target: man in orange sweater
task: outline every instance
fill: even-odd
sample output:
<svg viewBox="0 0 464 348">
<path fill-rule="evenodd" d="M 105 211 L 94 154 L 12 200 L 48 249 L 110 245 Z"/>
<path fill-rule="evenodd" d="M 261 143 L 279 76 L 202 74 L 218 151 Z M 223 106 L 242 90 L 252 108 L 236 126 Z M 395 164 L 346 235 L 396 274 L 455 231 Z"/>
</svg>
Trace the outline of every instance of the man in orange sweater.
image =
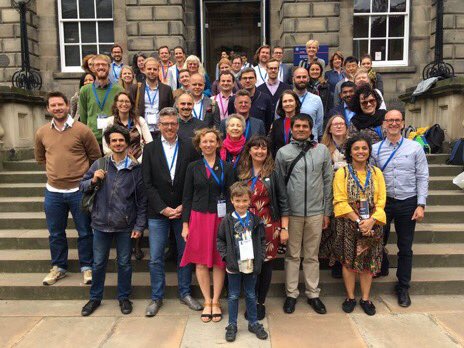
<svg viewBox="0 0 464 348">
<path fill-rule="evenodd" d="M 49 238 L 52 268 L 43 281 L 43 285 L 51 285 L 65 276 L 68 266 L 68 247 L 65 230 L 67 226 L 69 210 L 71 212 L 78 234 L 78 253 L 80 265 L 80 269 L 83 274 L 84 284 L 90 284 L 92 280 L 92 243 L 93 239 L 89 216 L 80 209 L 82 194 L 79 190 L 80 181 L 89 168 L 90 164 L 101 156 L 98 143 L 93 133 L 86 125 L 74 120 L 69 114 L 69 103 L 67 98 L 62 92 L 51 92 L 47 97 L 47 110 L 53 117 L 51 123 L 45 124 L 37 130 L 35 141 L 35 158 L 38 163 L 45 164 L 47 177 L 44 206 L 48 230 L 50 234 Z"/>
</svg>

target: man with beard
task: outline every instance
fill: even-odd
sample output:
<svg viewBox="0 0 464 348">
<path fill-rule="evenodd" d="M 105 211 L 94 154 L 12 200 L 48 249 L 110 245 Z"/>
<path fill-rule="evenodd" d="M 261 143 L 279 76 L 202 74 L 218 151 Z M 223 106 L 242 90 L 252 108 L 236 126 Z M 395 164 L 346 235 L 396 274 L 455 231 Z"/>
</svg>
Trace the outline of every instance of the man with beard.
<svg viewBox="0 0 464 348">
<path fill-rule="evenodd" d="M 214 127 L 219 128 L 220 122 L 219 110 L 215 101 L 211 99 L 204 94 L 205 85 L 205 81 L 203 76 L 199 73 L 195 73 L 190 76 L 190 91 L 194 99 L 193 116 L 198 119 L 204 122 L 206 127 Z"/>
<path fill-rule="evenodd" d="M 180 79 L 180 70 L 182 70 L 185 62 L 186 56 L 184 48 L 180 46 L 176 46 L 174 49 L 174 58 L 176 63 L 169 68 L 168 72 L 168 76 L 167 83 L 171 88 L 174 91 L 182 87 Z"/>
<path fill-rule="evenodd" d="M 122 58 L 123 50 L 121 46 L 117 44 L 116 44 L 112 47 L 111 51 L 111 55 L 112 59 L 111 68 L 110 72 L 109 79 L 112 83 L 117 83 L 120 76 L 121 70 L 123 66 Z"/>
<path fill-rule="evenodd" d="M 47 176 L 44 205 L 47 224 L 50 236 L 49 240 L 52 268 L 43 281 L 43 285 L 51 285 L 65 276 L 68 268 L 68 245 L 65 233 L 69 211 L 71 213 L 79 236 L 77 246 L 80 266 L 80 270 L 83 274 L 83 284 L 90 284 L 92 280 L 92 232 L 89 216 L 80 209 L 82 194 L 79 190 L 79 182 L 88 169 L 91 163 L 98 159 L 101 154 L 97 141 L 91 130 L 80 122 L 74 120 L 69 114 L 69 104 L 65 95 L 60 92 L 51 92 L 47 97 L 47 110 L 53 117 L 51 122 L 44 125 L 38 129 L 35 139 L 35 158 L 38 163 L 45 164 Z"/>
<path fill-rule="evenodd" d="M 79 98 L 79 109 L 80 121 L 88 126 L 92 130 L 100 145 L 102 137 L 102 130 L 107 127 L 107 119 L 112 113 L 112 106 L 114 98 L 118 93 L 124 91 L 123 87 L 116 83 L 111 83 L 109 80 L 110 60 L 108 56 L 104 55 L 96 55 L 93 60 L 93 65 L 95 72 L 95 79 L 94 83 L 83 86 L 80 91 Z"/>
<path fill-rule="evenodd" d="M 180 139 L 186 140 L 191 142 L 194 135 L 195 130 L 206 127 L 205 123 L 199 119 L 193 116 L 194 98 L 191 93 L 186 91 L 179 96 L 176 101 L 176 105 L 178 113 L 179 121 L 179 126 L 178 135 Z"/>
<path fill-rule="evenodd" d="M 324 111 L 322 101 L 320 97 L 307 91 L 306 87 L 308 83 L 309 79 L 309 75 L 308 71 L 304 68 L 298 68 L 294 70 L 293 79 L 293 83 L 295 92 L 299 97 L 301 104 L 300 112 L 306 114 L 310 115 L 313 121 L 314 127 L 312 127 L 312 133 L 314 140 L 319 141 L 321 140 L 323 133 L 323 129 Z"/>
<path fill-rule="evenodd" d="M 158 132 L 159 111 L 163 108 L 172 106 L 174 102 L 171 87 L 158 81 L 159 67 L 159 62 L 154 58 L 151 57 L 145 60 L 145 70 L 146 80 L 140 86 L 136 85 L 131 86 L 130 91 L 131 98 L 135 101 L 137 115 L 144 116 L 154 139 Z"/>
<path fill-rule="evenodd" d="M 351 81 L 346 81 L 341 84 L 341 88 L 340 97 L 343 102 L 338 105 L 330 110 L 327 119 L 334 115 L 342 115 L 344 116 L 347 127 L 350 125 L 351 118 L 355 115 L 355 112 L 350 109 L 350 105 L 353 95 L 354 97 L 356 87 L 355 83 Z"/>
<path fill-rule="evenodd" d="M 159 81 L 164 84 L 168 84 L 168 76 L 169 68 L 174 64 L 170 61 L 170 57 L 171 55 L 168 46 L 161 46 L 158 50 L 158 54 L 160 61 L 159 60 L 160 65 L 159 72 Z"/>
<path fill-rule="evenodd" d="M 262 84 L 266 82 L 267 78 L 266 64 L 270 57 L 270 46 L 266 45 L 262 45 L 264 46 L 259 47 L 255 55 L 255 61 L 257 61 L 257 65 L 253 68 L 256 72 L 256 87 L 258 87 Z"/>
</svg>

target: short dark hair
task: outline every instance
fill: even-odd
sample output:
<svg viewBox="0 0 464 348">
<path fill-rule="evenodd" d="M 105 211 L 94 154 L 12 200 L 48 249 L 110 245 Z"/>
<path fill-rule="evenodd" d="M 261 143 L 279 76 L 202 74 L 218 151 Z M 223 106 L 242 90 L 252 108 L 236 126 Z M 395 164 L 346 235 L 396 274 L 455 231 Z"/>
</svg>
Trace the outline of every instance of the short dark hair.
<svg viewBox="0 0 464 348">
<path fill-rule="evenodd" d="M 342 92 L 343 88 L 356 88 L 356 84 L 354 82 L 350 81 L 346 81 L 341 84 L 340 92 L 341 90 Z"/>
<path fill-rule="evenodd" d="M 369 84 L 365 83 L 367 84 L 363 84 L 356 89 L 349 106 L 350 110 L 351 110 L 357 114 L 361 114 L 362 113 L 360 97 L 361 95 L 365 98 L 366 98 L 370 95 L 374 96 L 376 100 L 376 110 L 378 110 L 382 104 L 382 100 L 380 96 L 376 90 L 372 88 Z"/>
<path fill-rule="evenodd" d="M 293 128 L 295 121 L 299 120 L 302 121 L 307 121 L 311 130 L 313 129 L 313 120 L 311 116 L 307 114 L 303 113 L 298 113 L 300 114 L 297 114 L 291 118 L 291 128 Z"/>
<path fill-rule="evenodd" d="M 371 155 L 372 151 L 372 149 L 371 138 L 367 135 L 361 132 L 354 135 L 347 140 L 345 146 L 345 156 L 347 163 L 352 163 L 352 160 L 351 149 L 354 143 L 358 141 L 364 141 L 368 144 L 369 152 L 369 156 L 367 160 L 367 163 L 369 163 L 369 159 Z"/>
<path fill-rule="evenodd" d="M 344 61 L 344 66 L 345 66 L 349 63 L 356 62 L 354 63 L 359 64 L 359 62 L 357 58 L 353 56 L 348 56 Z"/>
<path fill-rule="evenodd" d="M 185 49 L 181 46 L 176 46 L 173 48 L 173 52 L 177 49 L 181 49 L 184 54 L 185 54 Z"/>
<path fill-rule="evenodd" d="M 244 69 L 240 72 L 240 79 L 242 78 L 243 74 L 248 73 L 253 73 L 256 79 L 256 76 L 257 78 L 256 71 L 255 72 L 254 68 L 248 67 Z"/>
<path fill-rule="evenodd" d="M 234 84 L 235 80 L 235 77 L 233 73 L 231 71 L 228 70 L 220 72 L 218 79 L 219 82 L 221 78 L 224 75 L 230 75 L 232 77 L 232 81 Z"/>
<path fill-rule="evenodd" d="M 295 114 L 299 114 L 300 112 L 301 104 L 300 100 L 298 96 L 294 91 L 289 89 L 282 92 L 281 96 L 279 98 L 277 107 L 276 112 L 281 118 L 285 118 L 285 112 L 283 109 L 282 101 L 284 95 L 292 95 L 295 100 L 296 105 Z"/>
<path fill-rule="evenodd" d="M 109 145 L 110 143 L 110 135 L 114 133 L 118 133 L 122 135 L 123 135 L 124 138 L 127 145 L 131 144 L 130 143 L 130 135 L 128 130 L 127 129 L 116 124 L 113 124 L 113 125 L 109 127 L 105 130 L 103 135 L 107 144 Z"/>
<path fill-rule="evenodd" d="M 119 48 L 121 49 L 121 53 L 123 53 L 123 49 L 121 45 L 117 44 L 114 44 L 112 47 L 110 52 L 112 53 L 114 49 L 115 48 Z"/>
<path fill-rule="evenodd" d="M 164 46 L 160 46 L 157 51 L 159 52 L 157 53 L 159 53 L 161 49 L 165 48 L 168 49 L 169 52 L 169 47 L 166 45 L 162 45 Z"/>
<path fill-rule="evenodd" d="M 46 103 L 48 107 L 49 105 L 49 100 L 52 98 L 57 97 L 62 98 L 66 105 L 69 105 L 69 101 L 65 94 L 59 91 L 51 91 L 53 92 L 49 92 L 46 97 Z"/>
</svg>

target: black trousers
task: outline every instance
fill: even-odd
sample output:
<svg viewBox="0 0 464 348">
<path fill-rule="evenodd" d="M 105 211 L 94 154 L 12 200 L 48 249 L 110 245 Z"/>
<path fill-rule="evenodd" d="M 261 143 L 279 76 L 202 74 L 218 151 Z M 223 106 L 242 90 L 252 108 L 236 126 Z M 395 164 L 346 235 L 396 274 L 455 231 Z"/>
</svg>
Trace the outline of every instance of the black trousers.
<svg viewBox="0 0 464 348">
<path fill-rule="evenodd" d="M 267 296 L 268 291 L 270 287 L 272 277 L 273 261 L 274 260 L 270 260 L 262 263 L 261 273 L 257 276 L 256 286 L 257 302 L 260 304 L 264 304 Z"/>
<path fill-rule="evenodd" d="M 411 277 L 413 254 L 412 247 L 416 222 L 417 221 L 411 219 L 417 207 L 417 196 L 416 196 L 403 200 L 399 200 L 387 197 L 387 200 L 385 209 L 387 220 L 384 230 L 384 245 L 387 244 L 389 236 L 391 222 L 394 222 L 396 234 L 397 234 L 398 258 L 397 276 L 398 280 L 398 286 L 409 290 Z M 389 264 L 388 259 L 384 252 L 382 267 L 381 269 L 388 268 Z"/>
</svg>

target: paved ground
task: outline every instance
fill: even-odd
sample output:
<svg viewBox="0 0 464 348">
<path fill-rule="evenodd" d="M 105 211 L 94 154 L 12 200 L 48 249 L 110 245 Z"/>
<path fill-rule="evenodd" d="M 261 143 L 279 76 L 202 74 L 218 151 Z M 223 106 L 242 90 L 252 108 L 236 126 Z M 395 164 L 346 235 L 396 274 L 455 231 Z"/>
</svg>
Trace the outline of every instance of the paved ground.
<svg viewBox="0 0 464 348">
<path fill-rule="evenodd" d="M 413 306 L 408 309 L 399 308 L 393 296 L 382 296 L 375 299 L 378 314 L 369 318 L 358 306 L 351 315 L 344 314 L 340 308 L 341 298 L 324 298 L 329 313 L 323 316 L 315 314 L 305 302 L 303 298 L 299 299 L 296 312 L 292 315 L 285 315 L 281 310 L 282 299 L 270 298 L 267 305 L 267 316 L 263 323 L 270 332 L 270 338 L 266 341 L 260 341 L 248 332 L 243 317 L 244 305 L 242 301 L 238 336 L 235 344 L 228 344 L 224 338 L 227 315 L 221 323 L 202 323 L 197 314 L 175 300 L 168 300 L 155 318 L 144 318 L 144 311 L 147 301 L 135 300 L 132 315 L 122 316 L 116 301 L 107 301 L 90 317 L 84 318 L 80 316 L 80 309 L 85 302 L 79 301 L 0 301 L 0 347 L 199 347 L 204 348 L 224 345 L 232 347 L 369 347 L 464 347 L 464 296 L 413 296 Z"/>
</svg>

